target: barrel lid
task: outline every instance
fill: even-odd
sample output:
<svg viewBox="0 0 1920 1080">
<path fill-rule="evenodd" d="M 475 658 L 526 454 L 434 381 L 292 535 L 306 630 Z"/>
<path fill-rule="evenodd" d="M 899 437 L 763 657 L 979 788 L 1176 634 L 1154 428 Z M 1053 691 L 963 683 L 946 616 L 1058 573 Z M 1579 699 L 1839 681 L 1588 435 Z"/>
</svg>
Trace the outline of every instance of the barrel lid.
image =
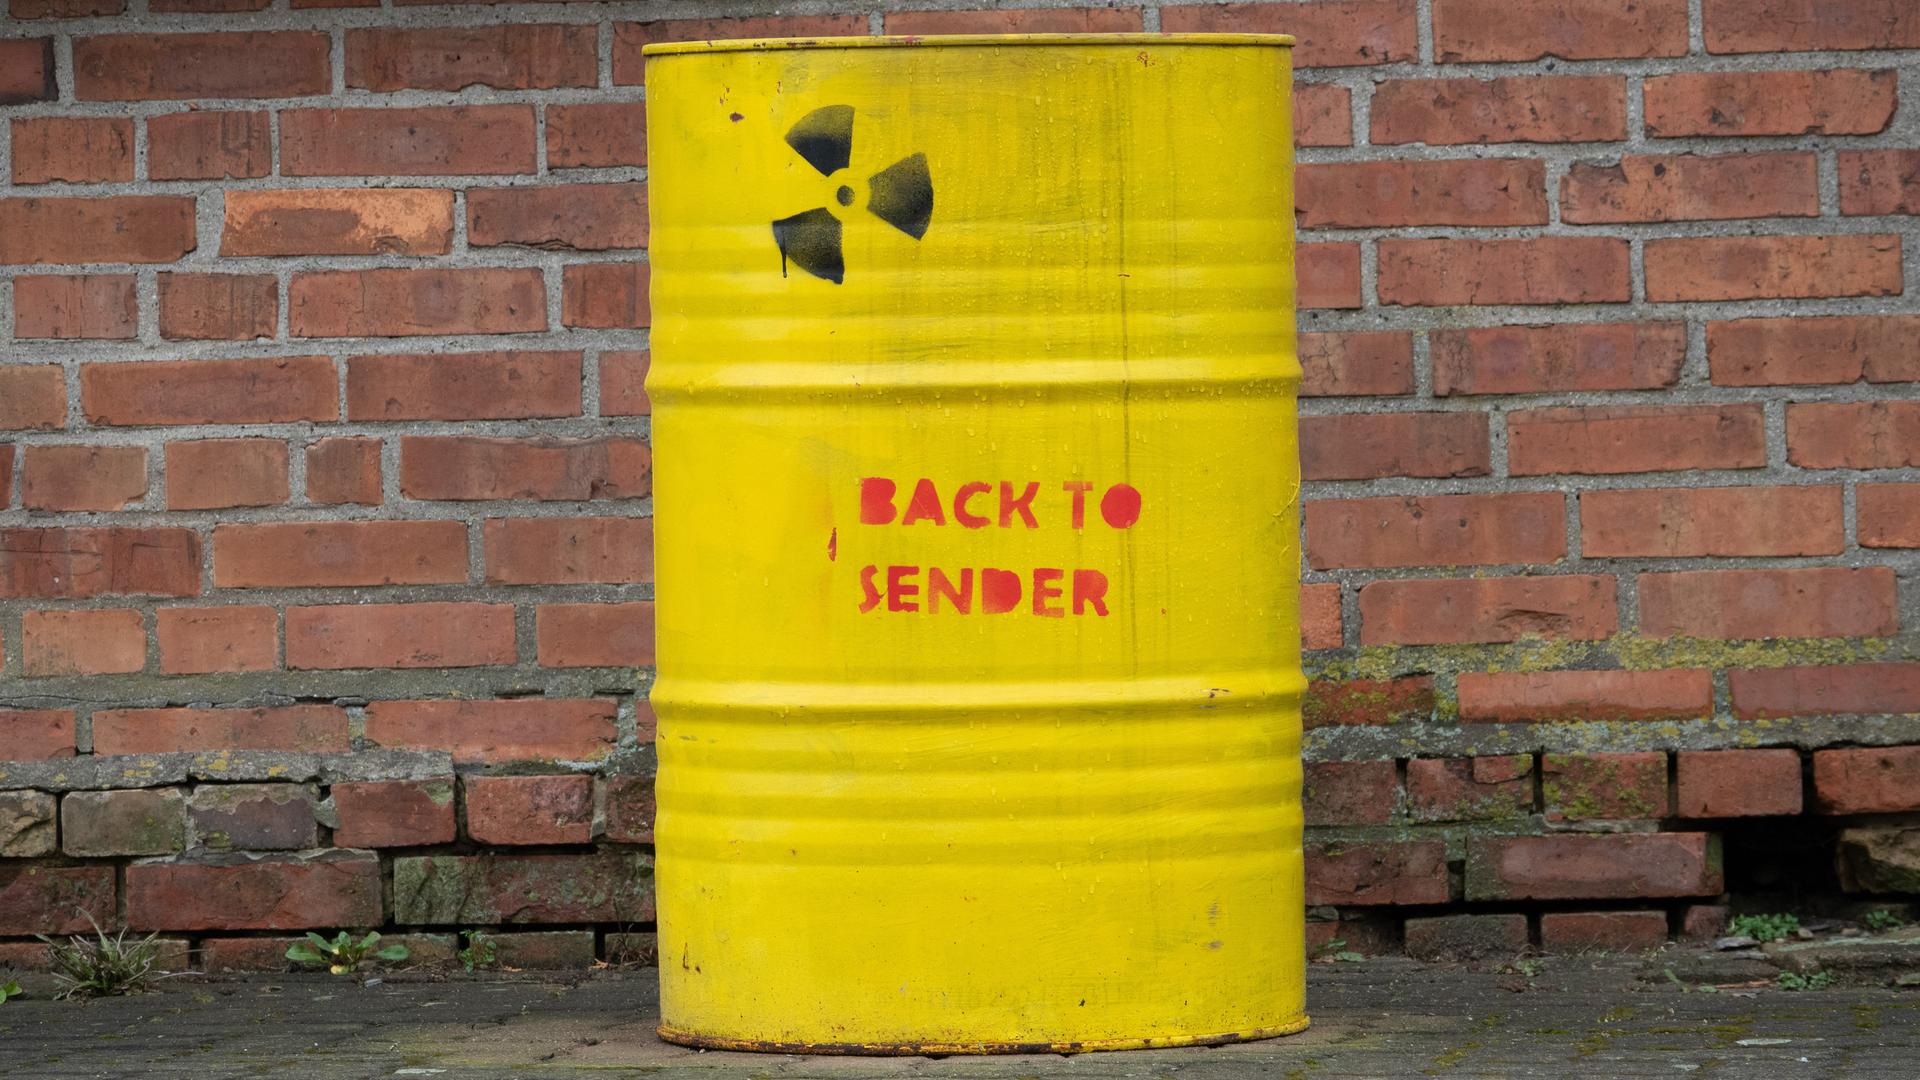
<svg viewBox="0 0 1920 1080">
<path fill-rule="evenodd" d="M 1048 45 L 1099 45 L 1135 47 L 1149 45 L 1211 45 L 1289 47 L 1295 44 L 1294 36 L 1281 34 L 1224 33 L 1053 33 L 1049 34 L 915 35 L 705 40 L 655 43 L 643 46 L 644 56 L 743 51 L 908 47 L 956 47 Z"/>
</svg>

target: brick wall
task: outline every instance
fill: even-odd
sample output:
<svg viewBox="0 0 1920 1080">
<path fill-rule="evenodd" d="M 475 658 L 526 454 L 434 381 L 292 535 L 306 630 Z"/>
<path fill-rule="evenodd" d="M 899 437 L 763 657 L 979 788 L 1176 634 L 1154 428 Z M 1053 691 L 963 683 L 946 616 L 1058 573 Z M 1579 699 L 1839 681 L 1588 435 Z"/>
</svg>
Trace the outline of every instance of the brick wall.
<svg viewBox="0 0 1920 1080">
<path fill-rule="evenodd" d="M 1273 31 L 1296 33 L 1305 508 L 1309 859 L 1315 937 L 1369 950 L 1639 944 L 1710 924 L 1754 828 L 1814 828 L 1848 865 L 1831 887 L 1888 889 L 1873 852 L 1920 804 L 1920 401 L 1920 309 L 1906 292 L 1920 252 L 1920 11 L 1907 0 L 1303 0 L 958 10 L 955 0 L 811 0 L 795 5 L 716 0 L 513 7 L 343 0 L 12 0 L 0 50 L 0 731 L 0 928 L 0 964 L 37 962 L 28 934 L 79 927 L 81 910 L 172 936 L 186 961 L 212 967 L 272 965 L 294 928 L 382 925 L 442 958 L 463 926 L 512 927 L 503 958 L 522 966 L 644 953 L 650 924 L 651 718 L 632 672 L 651 663 L 643 42 L 711 36 L 1084 30 Z"/>
</svg>

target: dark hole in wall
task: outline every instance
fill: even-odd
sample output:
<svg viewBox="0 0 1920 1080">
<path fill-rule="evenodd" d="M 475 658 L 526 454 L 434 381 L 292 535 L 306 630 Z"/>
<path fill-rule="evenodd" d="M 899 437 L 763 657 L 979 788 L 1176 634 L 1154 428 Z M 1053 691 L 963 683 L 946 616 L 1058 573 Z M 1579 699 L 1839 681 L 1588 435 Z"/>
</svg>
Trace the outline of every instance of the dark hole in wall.
<svg viewBox="0 0 1920 1080">
<path fill-rule="evenodd" d="M 1726 887 L 1736 911 L 1806 910 L 1840 893 L 1834 862 L 1835 826 L 1819 818 L 1775 818 L 1729 819 L 1716 827 L 1722 833 Z"/>
</svg>

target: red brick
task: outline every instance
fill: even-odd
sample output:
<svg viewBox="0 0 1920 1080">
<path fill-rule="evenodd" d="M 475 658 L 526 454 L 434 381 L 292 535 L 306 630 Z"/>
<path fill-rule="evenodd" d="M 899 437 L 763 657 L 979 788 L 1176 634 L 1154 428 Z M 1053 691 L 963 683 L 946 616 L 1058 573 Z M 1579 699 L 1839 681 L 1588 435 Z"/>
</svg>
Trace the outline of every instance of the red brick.
<svg viewBox="0 0 1920 1080">
<path fill-rule="evenodd" d="M 561 855 L 511 855 L 496 853 L 469 856 L 441 855 L 401 857 L 394 860 L 394 921 L 401 924 L 486 925 L 540 923 L 641 923 L 655 920 L 652 857 L 640 852 L 602 851 Z"/>
<path fill-rule="evenodd" d="M 1895 71 L 1825 70 L 1732 72 L 1687 72 L 1647 77 L 1644 86 L 1644 113 L 1648 135 L 1657 137 L 1721 136 L 1872 135 L 1884 130 L 1893 117 L 1897 99 Z"/>
<path fill-rule="evenodd" d="M 641 22 L 616 22 L 613 26 L 612 73 L 615 85 L 638 85 L 644 83 L 643 46 L 654 43 L 718 39 L 857 36 L 868 35 L 866 15 L 842 15 L 780 16 L 706 19 L 676 19 Z"/>
<path fill-rule="evenodd" d="M 1326 904 L 1355 905 L 1447 903 L 1450 895 L 1445 845 L 1438 840 L 1401 843 L 1310 843 L 1305 846 L 1306 902 L 1309 906 Z"/>
<path fill-rule="evenodd" d="M 136 610 L 118 609 L 66 611 L 28 611 L 22 614 L 22 673 L 28 677 L 122 674 L 142 672 L 146 662 L 146 636 L 141 614 Z"/>
<path fill-rule="evenodd" d="M 1726 53 L 1920 48 L 1920 13 L 1902 0 L 1705 0 L 1703 7 L 1705 42 L 1709 52 Z"/>
<path fill-rule="evenodd" d="M 650 351 L 603 351 L 599 357 L 600 379 L 600 396 L 599 411 L 601 416 L 642 416 L 651 414 L 651 403 L 645 385 L 650 363 Z"/>
<path fill-rule="evenodd" d="M 1661 833 L 1657 834 L 1565 835 L 1534 837 L 1469 837 L 1466 870 L 1467 900 L 1507 900 L 1644 899 L 1718 895 L 1725 885 L 1719 866 L 1717 838 L 1705 833 Z"/>
<path fill-rule="evenodd" d="M 330 789 L 337 819 L 332 839 L 337 846 L 353 848 L 379 848 L 421 846 L 454 842 L 456 832 L 453 780 L 449 779 L 336 783 Z"/>
<path fill-rule="evenodd" d="M 347 361 L 347 418 L 356 421 L 522 419 L 579 416 L 582 411 L 582 353 L 554 351 L 507 351 L 499 352 L 355 356 Z"/>
<path fill-rule="evenodd" d="M 535 119 L 532 105 L 507 104 L 411 108 L 293 109 L 280 112 L 281 172 L 287 176 L 380 176 L 532 174 L 536 170 Z"/>
<path fill-rule="evenodd" d="M 464 780 L 467 832 L 476 843 L 495 845 L 579 844 L 591 842 L 594 812 L 593 778 L 587 775 L 551 776 L 469 777 Z"/>
<path fill-rule="evenodd" d="M 1624 140 L 1626 136 L 1626 81 L 1621 75 L 1392 80 L 1376 85 L 1371 103 L 1371 144 L 1380 145 L 1423 143 L 1430 145 L 1464 145 L 1511 142 L 1562 143 Z"/>
<path fill-rule="evenodd" d="M 366 709 L 366 737 L 375 744 L 388 747 L 448 750 L 459 764 L 492 763 L 554 759 L 574 761 L 604 758 L 612 752 L 616 736 L 614 701 L 597 699 L 522 698 L 502 701 L 383 701 L 371 703 Z"/>
<path fill-rule="evenodd" d="M 328 93 L 331 89 L 328 34 L 316 31 L 225 33 L 129 33 L 76 38 L 73 44 L 75 95 L 80 100 L 166 100 L 284 98 Z"/>
<path fill-rule="evenodd" d="M 1845 664 L 1736 670 L 1729 672 L 1734 712 L 1741 719 L 1799 716 L 1920 712 L 1920 663 Z"/>
<path fill-rule="evenodd" d="M 0 709 L 0 761 L 29 761 L 68 758 L 76 755 L 76 714 L 70 710 L 28 710 Z"/>
<path fill-rule="evenodd" d="M 1488 415 L 1480 412 L 1396 412 L 1392 413 L 1350 413 L 1300 417 L 1299 430 L 1302 478 L 1309 481 L 1369 479 L 1391 476 L 1434 477 L 1484 476 L 1491 472 Z"/>
<path fill-rule="evenodd" d="M 1685 940 L 1696 942 L 1708 941 L 1725 935 L 1729 916 L 1728 906 L 1722 904 L 1689 904 L 1682 911 L 1682 935 Z"/>
<path fill-rule="evenodd" d="M 58 365 L 28 365 L 0 364 L 0 430 L 58 429 L 65 426 L 66 408 L 65 374 Z"/>
<path fill-rule="evenodd" d="M 138 311 L 134 276 L 129 273 L 67 276 L 23 275 L 13 278 L 16 339 L 131 339 L 137 334 Z"/>
<path fill-rule="evenodd" d="M 1300 333 L 1297 348 L 1303 372 L 1299 393 L 1303 397 L 1405 395 L 1414 391 L 1412 335 L 1397 331 L 1366 331 L 1341 333 Z"/>
<path fill-rule="evenodd" d="M 93 424 L 115 426 L 286 423 L 304 421 L 332 421 L 338 418 L 337 374 L 332 360 L 322 355 L 245 360 L 120 362 L 82 364 L 80 375 L 81 400 L 84 413 Z"/>
<path fill-rule="evenodd" d="M 1607 237 L 1553 237 L 1517 239 L 1382 239 L 1378 245 L 1379 270 L 1378 291 L 1382 304 L 1439 306 L 1626 302 L 1631 298 L 1628 243 L 1623 239 Z"/>
<path fill-rule="evenodd" d="M 0 934 L 16 935 L 41 934 L 72 934 L 92 932 L 94 925 L 110 925 L 115 920 L 115 867 L 104 864 L 58 867 L 13 863 L 0 868 Z"/>
<path fill-rule="evenodd" d="M 1622 753 L 1544 754 L 1541 762 L 1544 815 L 1553 824 L 1567 821 L 1661 819 L 1669 815 L 1667 758 L 1661 751 Z"/>
<path fill-rule="evenodd" d="M 1920 214 L 1920 150 L 1872 150 L 1868 151 L 1840 151 L 1837 156 L 1840 211 L 1844 215 Z"/>
<path fill-rule="evenodd" d="M 155 611 L 161 673 L 170 675 L 270 671 L 277 667 L 279 627 L 277 612 L 271 607 L 227 606 L 203 608 L 161 608 Z"/>
<path fill-rule="evenodd" d="M 88 598 L 104 595 L 149 595 L 190 596 L 200 592 L 200 545 L 198 536 L 188 528 L 103 527 L 99 528 L 0 528 L 0 598 Z"/>
<path fill-rule="evenodd" d="M 549 105 L 546 112 L 546 149 L 549 168 L 578 168 L 641 167 L 647 164 L 645 104 L 641 102 L 601 102 L 567 105 Z"/>
<path fill-rule="evenodd" d="M 103 183 L 126 182 L 134 179 L 133 147 L 134 143 L 133 120 L 126 118 L 100 117 L 43 117 L 15 119 L 11 122 L 11 173 L 14 184 L 40 184 L 59 181 L 78 183 Z"/>
<path fill-rule="evenodd" d="M 563 184 L 534 187 L 477 188 L 468 192 L 468 236 L 472 246 L 522 245 L 547 249 L 591 251 L 647 247 L 648 235 L 646 185 L 642 183 L 605 183 L 597 184 Z"/>
<path fill-rule="evenodd" d="M 597 518 L 514 518 L 486 520 L 483 529 L 486 581 L 490 584 L 634 584 L 652 581 L 652 519 L 601 517 Z"/>
<path fill-rule="evenodd" d="M 563 267 L 563 325 L 576 328 L 619 329 L 644 328 L 650 324 L 649 284 L 649 263 L 596 263 Z"/>
<path fill-rule="evenodd" d="M 1303 147 L 1344 147 L 1353 145 L 1351 91 L 1343 86 L 1328 84 L 1309 84 L 1295 83 L 1292 104 L 1295 145 Z"/>
<path fill-rule="evenodd" d="M 1360 245 L 1356 243 L 1300 244 L 1295 250 L 1298 287 L 1297 306 L 1303 309 L 1354 309 L 1362 306 Z"/>
<path fill-rule="evenodd" d="M 883 32 L 889 35 L 1007 34 L 1137 32 L 1144 27 L 1139 9 L 1091 8 L 1054 8 L 1056 9 L 927 11 L 887 12 Z"/>
<path fill-rule="evenodd" d="M 1288 33 L 1297 37 L 1293 63 L 1301 67 L 1332 67 L 1372 65 L 1418 60 L 1417 15 L 1414 0 L 1308 0 L 1279 7 L 1269 3 L 1198 4 L 1161 7 L 1161 30 L 1168 32 Z"/>
<path fill-rule="evenodd" d="M 64 852 L 70 856 L 91 857 L 173 854 L 187 847 L 187 806 L 181 789 L 168 789 L 74 792 L 62 798 L 61 819 Z"/>
<path fill-rule="evenodd" d="M 1638 575 L 1641 632 L 1653 637 L 1680 636 L 1711 638 L 1829 637 L 1864 637 L 1890 635 L 1898 630 L 1895 576 L 1891 567 L 1814 567 L 1788 569 L 1697 571 Z"/>
<path fill-rule="evenodd" d="M 72 18 L 119 15 L 126 10 L 126 0 L 10 0 L 9 13 L 16 19 Z"/>
<path fill-rule="evenodd" d="M 1897 295 L 1902 292 L 1901 241 L 1898 235 L 1847 235 L 1843 236 L 1747 236 L 1672 238 L 1647 241 L 1644 251 L 1647 299 L 1656 302 Z"/>
<path fill-rule="evenodd" d="M 1845 547 L 1842 489 L 1836 486 L 1796 486 L 1681 489 L 1644 489 L 1582 492 L 1580 496 L 1582 554 L 1586 557 L 1799 556 L 1839 554 Z"/>
<path fill-rule="evenodd" d="M 1803 811 L 1801 755 L 1794 749 L 1745 749 L 1735 750 L 1679 752 L 1676 756 L 1676 815 L 1683 818 L 1725 818 L 1751 816 L 1797 815 Z"/>
<path fill-rule="evenodd" d="M 226 193 L 221 252 L 223 256 L 331 255 L 382 254 L 417 255 L 447 254 L 452 244 L 454 192 L 411 188 L 309 189 L 281 190 L 234 190 Z"/>
<path fill-rule="evenodd" d="M 1542 325 L 1433 330 L 1429 336 L 1436 396 L 1666 388 L 1675 384 L 1686 355 L 1686 325 L 1681 322 Z"/>
<path fill-rule="evenodd" d="M 1684 155 L 1627 155 L 1610 165 L 1573 163 L 1561 185 L 1561 218 L 1568 224 L 1685 221 L 1797 216 L 1812 217 L 1819 215 L 1816 160 L 1812 153 L 1766 153 L 1713 156 Z"/>
<path fill-rule="evenodd" d="M 1347 825 L 1384 825 L 1392 819 L 1397 802 L 1399 785 L 1395 761 L 1315 762 L 1304 765 L 1303 798 L 1305 821 L 1309 827 Z"/>
<path fill-rule="evenodd" d="M 269 708 L 176 708 L 108 710 L 93 714 L 94 753 L 108 755 L 220 750 L 248 750 L 342 752 L 349 750 L 347 715 L 343 709 L 328 705 L 299 705 Z"/>
<path fill-rule="evenodd" d="M 225 588 L 462 584 L 468 580 L 467 526 L 461 521 L 346 521 L 338 522 L 289 522 L 217 525 L 214 532 L 214 585 Z"/>
<path fill-rule="evenodd" d="M 1860 546 L 1876 548 L 1920 548 L 1920 484 L 1857 484 L 1856 489 L 1856 525 Z"/>
<path fill-rule="evenodd" d="M 58 94 L 54 38 L 16 38 L 0 40 L 0 105 L 14 105 L 56 100 Z"/>
<path fill-rule="evenodd" d="M 289 498 L 287 443 L 278 439 L 248 438 L 167 443 L 166 450 L 166 488 L 168 510 L 198 510 L 253 506 L 274 506 L 284 504 Z"/>
<path fill-rule="evenodd" d="M 606 841 L 616 843 L 653 843 L 654 827 L 656 807 L 654 777 L 638 775 L 613 775 L 605 779 Z"/>
<path fill-rule="evenodd" d="M 336 670 L 392 668 L 455 668 L 513 664 L 518 659 L 514 635 L 514 610 L 511 604 L 457 603 L 408 603 L 400 604 L 349 604 L 310 607 L 293 605 L 286 609 L 286 662 L 289 670 Z"/>
<path fill-rule="evenodd" d="M 1823 814 L 1895 813 L 1920 810 L 1920 745 L 1819 750 L 1813 754 L 1813 776 L 1816 810 Z"/>
<path fill-rule="evenodd" d="M 1533 760 L 1530 754 L 1464 759 L 1414 759 L 1407 762 L 1406 783 L 1409 816 L 1415 822 L 1510 820 L 1529 814 L 1533 808 Z"/>
<path fill-rule="evenodd" d="M 1302 164 L 1296 171 L 1296 222 L 1300 229 L 1459 225 L 1485 226 L 1546 224 L 1545 163 L 1536 159 L 1478 159 Z"/>
<path fill-rule="evenodd" d="M 1606 912 L 1552 912 L 1541 915 L 1541 948 L 1548 953 L 1562 953 L 1598 951 L 1635 952 L 1660 948 L 1668 939 L 1668 923 L 1666 913 L 1659 911 L 1610 911 Z"/>
<path fill-rule="evenodd" d="M 1309 729 L 1330 726 L 1381 725 L 1430 719 L 1434 715 L 1436 700 L 1431 676 L 1419 675 L 1388 679 L 1331 681 L 1320 679 L 1311 681 L 1302 704 L 1302 725 Z"/>
<path fill-rule="evenodd" d="M 1600 475 L 1681 470 L 1759 468 L 1767 464 L 1763 406 L 1757 403 L 1685 406 L 1610 406 L 1513 411 L 1508 417 L 1508 468 L 1512 476 L 1566 474 Z"/>
<path fill-rule="evenodd" d="M 640 498 L 651 493 L 651 457 L 645 441 L 634 437 L 606 437 L 583 439 L 407 436 L 401 440 L 401 490 L 407 497 L 425 500 L 550 500 L 573 501 Z"/>
<path fill-rule="evenodd" d="M 374 438 L 343 437 L 318 440 L 308 446 L 306 464 L 306 493 L 310 503 L 327 505 L 349 504 L 380 505 L 383 500 L 382 484 L 381 441 Z"/>
<path fill-rule="evenodd" d="M 1427 496 L 1398 496 L 1309 502 L 1305 507 L 1307 560 L 1314 569 L 1345 567 L 1431 566 L 1553 563 L 1566 553 L 1565 502 L 1558 491 Z"/>
<path fill-rule="evenodd" d="M 1459 714 L 1462 721 L 1499 723 L 1582 722 L 1700 719 L 1713 714 L 1711 673 L 1692 669 L 1645 671 L 1584 670 L 1528 673 L 1462 673 L 1458 679 Z"/>
<path fill-rule="evenodd" d="M 145 862 L 126 867 L 126 908 L 128 925 L 137 930 L 286 929 L 377 926 L 383 923 L 381 866 L 378 857 L 368 852 L 336 851 L 303 857 L 259 858 L 225 856 L 194 863 Z"/>
<path fill-rule="evenodd" d="M 1405 948 L 1409 957 L 1426 962 L 1450 962 L 1471 961 L 1503 956 L 1516 956 L 1529 951 L 1527 917 L 1521 914 L 1459 914 L 1443 916 L 1408 918 L 1405 924 Z"/>
<path fill-rule="evenodd" d="M 239 179 L 265 177 L 272 171 L 272 139 L 269 113 L 265 111 L 191 111 L 148 117 L 148 175 L 153 180 Z"/>
<path fill-rule="evenodd" d="M 539 665 L 551 668 L 593 667 L 645 667 L 654 664 L 654 609 L 651 600 L 624 603 L 544 604 L 537 609 L 536 634 Z"/>
<path fill-rule="evenodd" d="M 232 938 L 204 937 L 198 941 L 199 969 L 210 974 L 241 973 L 281 973 L 305 969 L 287 958 L 285 953 L 292 945 L 308 940 L 303 936 L 249 936 Z M 409 958 L 401 964 L 406 968 L 425 967 L 446 968 L 456 962 L 456 940 L 453 935 L 389 933 L 382 936 L 381 947 L 399 943 L 409 949 Z M 292 0 L 293 8 L 324 6 L 350 6 L 331 0 Z"/>
<path fill-rule="evenodd" d="M 1443 63 L 1475 61 L 1532 61 L 1552 56 L 1567 60 L 1683 56 L 1688 50 L 1687 0 L 1433 0 L 1434 58 Z"/>
<path fill-rule="evenodd" d="M 1301 647 L 1306 650 L 1337 649 L 1343 646 L 1341 602 L 1341 586 L 1336 582 L 1321 584 L 1303 584 L 1300 588 L 1299 600 L 1302 637 Z"/>
<path fill-rule="evenodd" d="M 1920 400 L 1891 400 L 1869 402 L 1788 404 L 1786 416 L 1788 461 L 1801 468 L 1900 468 L 1920 464 Z"/>
<path fill-rule="evenodd" d="M 1920 354 L 1910 346 L 1920 337 L 1920 316 L 1881 315 L 1784 318 L 1757 318 L 1707 323 L 1707 348 L 1712 381 L 1718 385 L 1747 386 L 1852 383 L 1864 378 L 1875 383 L 1920 380 Z"/>
<path fill-rule="evenodd" d="M 385 92 L 411 89 L 457 91 L 473 86 L 512 90 L 597 86 L 597 28 L 593 25 L 501 24 L 492 26 L 348 29 L 345 39 L 345 84 L 348 88 Z"/>
<path fill-rule="evenodd" d="M 188 802 L 188 815 L 197 847 L 212 851 L 275 851 L 312 849 L 320 845 L 315 792 L 311 785 L 288 783 L 241 783 L 198 786 Z"/>
<path fill-rule="evenodd" d="M 158 276 L 160 336 L 169 340 L 244 340 L 275 337 L 278 323 L 278 283 L 275 276 L 207 273 L 163 273 Z"/>
<path fill-rule="evenodd" d="M 0 444 L 0 511 L 11 507 L 13 498 L 13 473 L 16 447 L 12 444 Z"/>
<path fill-rule="evenodd" d="M 273 0 L 149 0 L 148 11 L 153 12 L 248 12 L 266 10 Z"/>
<path fill-rule="evenodd" d="M 1531 638 L 1588 640 L 1609 637 L 1618 627 L 1613 576 L 1558 575 L 1535 577 L 1443 579 L 1411 579 L 1371 582 L 1360 589 L 1361 645 L 1414 645 L 1507 642 Z"/>
<path fill-rule="evenodd" d="M 363 337 L 523 333 L 547 330 L 545 283 L 539 269 L 472 267 L 462 268 L 384 269 L 300 272 L 293 276 L 289 292 L 289 332 L 295 337 Z"/>
<path fill-rule="evenodd" d="M 145 499 L 147 488 L 146 448 L 135 446 L 33 445 L 22 448 L 21 503 L 28 510 L 73 511 L 116 511 Z"/>
</svg>

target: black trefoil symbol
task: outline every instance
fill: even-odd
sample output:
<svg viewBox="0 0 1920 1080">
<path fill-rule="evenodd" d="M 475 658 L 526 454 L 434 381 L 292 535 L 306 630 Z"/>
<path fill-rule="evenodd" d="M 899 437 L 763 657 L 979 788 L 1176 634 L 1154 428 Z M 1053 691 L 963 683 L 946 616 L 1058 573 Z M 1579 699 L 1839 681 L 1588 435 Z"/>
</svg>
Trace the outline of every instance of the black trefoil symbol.
<svg viewBox="0 0 1920 1080">
<path fill-rule="evenodd" d="M 925 153 L 912 154 L 868 178 L 868 212 L 917 240 L 925 236 L 933 211 L 933 189 Z M 783 277 L 789 261 L 811 275 L 839 284 L 845 277 L 841 221 L 824 206 L 771 222 L 773 235 L 782 256 Z M 851 164 L 854 107 L 846 105 L 831 105 L 814 110 L 795 123 L 785 137 L 788 144 L 817 171 L 828 178 Z M 850 206 L 856 197 L 852 187 L 842 184 L 833 195 L 841 206 Z"/>
</svg>

